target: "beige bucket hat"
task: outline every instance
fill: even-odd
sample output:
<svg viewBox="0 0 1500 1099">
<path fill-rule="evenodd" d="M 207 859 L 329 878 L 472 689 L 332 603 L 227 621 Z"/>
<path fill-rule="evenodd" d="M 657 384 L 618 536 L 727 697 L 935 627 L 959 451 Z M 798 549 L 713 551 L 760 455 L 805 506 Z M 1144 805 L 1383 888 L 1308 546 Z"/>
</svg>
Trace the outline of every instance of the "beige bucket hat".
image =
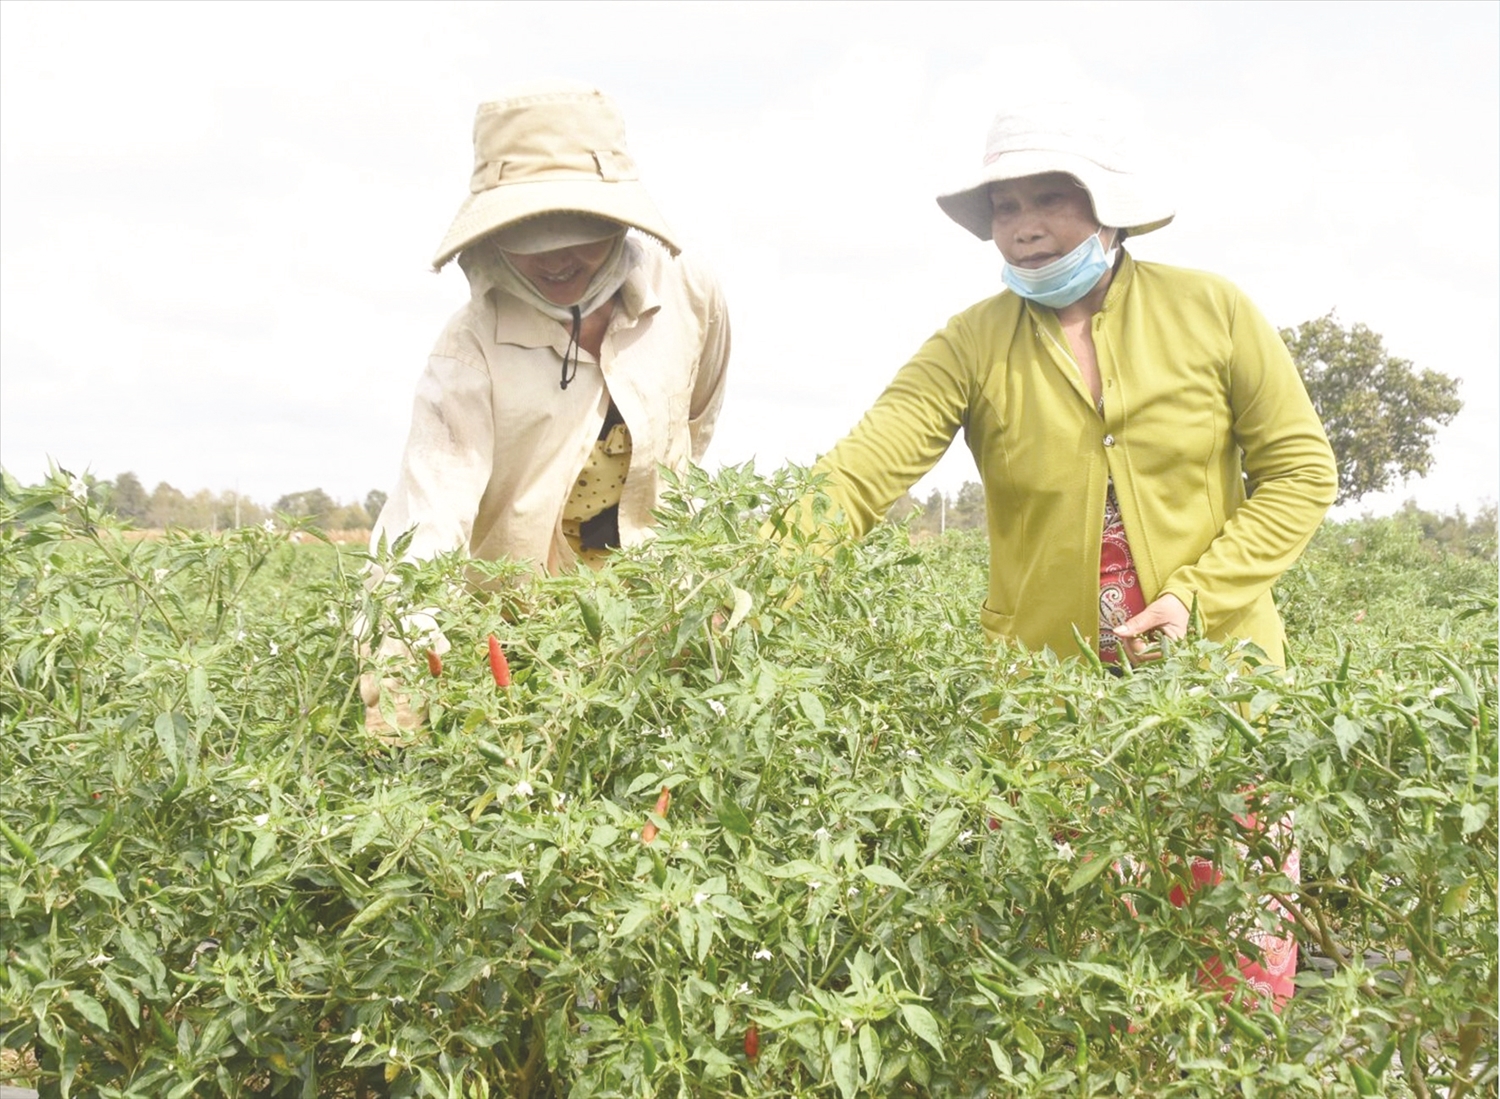
<svg viewBox="0 0 1500 1099">
<path fill-rule="evenodd" d="M 553 83 L 535 86 L 478 107 L 474 125 L 475 166 L 470 181 L 470 190 L 432 261 L 436 271 L 467 246 L 494 231 L 543 214 L 561 212 L 591 215 L 640 230 L 660 240 L 674 255 L 680 251 L 668 226 L 640 183 L 634 161 L 626 148 L 623 118 L 614 103 L 600 91 L 587 85 Z"/>
<path fill-rule="evenodd" d="M 989 131 L 982 168 L 966 187 L 938 196 L 937 203 L 949 217 L 983 241 L 991 240 L 992 211 L 988 190 L 991 183 L 1050 172 L 1066 172 L 1080 181 L 1091 197 L 1096 217 L 1103 226 L 1125 229 L 1133 237 L 1168 225 L 1176 210 L 1154 181 L 1143 174 L 1128 152 L 1116 126 L 1090 110 L 1069 104 L 1051 104 L 1004 111 L 996 116 Z"/>
</svg>

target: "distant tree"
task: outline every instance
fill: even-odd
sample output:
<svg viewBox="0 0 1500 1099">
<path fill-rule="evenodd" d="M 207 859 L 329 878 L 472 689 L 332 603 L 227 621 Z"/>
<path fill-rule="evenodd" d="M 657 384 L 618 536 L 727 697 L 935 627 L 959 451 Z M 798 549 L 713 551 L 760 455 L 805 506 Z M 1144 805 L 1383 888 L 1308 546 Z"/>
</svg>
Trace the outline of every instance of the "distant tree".
<svg viewBox="0 0 1500 1099">
<path fill-rule="evenodd" d="M 922 528 L 932 535 L 940 535 L 946 531 L 948 504 L 945 495 L 935 488 L 929 495 L 924 505 L 924 513 L 921 520 Z"/>
<path fill-rule="evenodd" d="M 117 517 L 140 525 L 146 521 L 150 500 L 142 484 L 134 473 L 128 471 L 118 475 L 114 481 L 110 492 L 107 506 Z"/>
<path fill-rule="evenodd" d="M 1407 500 L 1400 514 L 1420 525 L 1424 540 L 1432 543 L 1448 554 L 1492 560 L 1497 557 L 1497 511 L 1494 502 L 1482 506 L 1471 521 L 1460 508 L 1450 515 L 1430 512 L 1420 509 L 1414 500 Z"/>
<path fill-rule="evenodd" d="M 357 501 L 337 508 L 328 515 L 327 529 L 339 531 L 369 530 L 371 526 L 371 519 L 365 507 Z"/>
<path fill-rule="evenodd" d="M 898 523 L 904 520 L 919 508 L 917 500 L 908 492 L 904 492 L 895 502 L 888 511 L 885 517 L 886 522 Z"/>
<path fill-rule="evenodd" d="M 338 505 L 320 487 L 282 496 L 274 505 L 274 510 L 297 518 L 310 519 L 315 526 L 324 527 Z"/>
<path fill-rule="evenodd" d="M 373 489 L 366 495 L 363 506 L 371 525 L 378 517 L 388 498 L 387 493 L 378 489 Z"/>
<path fill-rule="evenodd" d="M 1432 463 L 1431 445 L 1439 427 L 1449 423 L 1461 408 L 1456 379 L 1429 369 L 1416 370 L 1411 362 L 1388 354 L 1379 335 L 1360 323 L 1344 328 L 1331 313 L 1280 333 L 1295 361 L 1334 450 L 1339 476 L 1338 503 L 1353 501 L 1413 474 L 1426 475 Z"/>
<path fill-rule="evenodd" d="M 160 482 L 152 492 L 147 508 L 145 521 L 149 527 L 157 529 L 190 525 L 190 503 L 182 492 L 166 482 Z"/>
<path fill-rule="evenodd" d="M 961 487 L 951 506 L 948 510 L 947 525 L 948 529 L 983 529 L 986 524 L 985 497 L 982 485 L 976 482 L 966 481 Z"/>
</svg>

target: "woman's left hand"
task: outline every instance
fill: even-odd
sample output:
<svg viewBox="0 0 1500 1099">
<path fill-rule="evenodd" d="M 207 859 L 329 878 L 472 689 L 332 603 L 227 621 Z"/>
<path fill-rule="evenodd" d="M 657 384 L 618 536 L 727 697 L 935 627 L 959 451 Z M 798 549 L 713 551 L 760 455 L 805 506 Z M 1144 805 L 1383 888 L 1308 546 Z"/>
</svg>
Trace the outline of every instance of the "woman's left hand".
<svg viewBox="0 0 1500 1099">
<path fill-rule="evenodd" d="M 1159 652 L 1148 651 L 1152 642 L 1161 637 L 1176 640 L 1185 637 L 1190 614 L 1186 606 L 1174 595 L 1164 594 L 1150 604 L 1142 611 L 1114 629 L 1115 635 L 1123 642 L 1126 654 L 1132 663 L 1159 658 Z"/>
</svg>

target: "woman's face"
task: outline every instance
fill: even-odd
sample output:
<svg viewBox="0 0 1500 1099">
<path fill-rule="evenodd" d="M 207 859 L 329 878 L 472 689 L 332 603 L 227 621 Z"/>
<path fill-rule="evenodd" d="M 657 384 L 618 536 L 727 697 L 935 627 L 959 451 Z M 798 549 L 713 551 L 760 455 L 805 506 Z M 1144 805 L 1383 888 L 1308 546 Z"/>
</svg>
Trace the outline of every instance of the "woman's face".
<svg viewBox="0 0 1500 1099">
<path fill-rule="evenodd" d="M 1070 174 L 1054 172 L 994 183 L 990 188 L 992 211 L 992 236 L 1006 263 L 1014 267 L 1037 268 L 1067 254 L 1100 229 L 1087 192 Z"/>
<path fill-rule="evenodd" d="M 561 306 L 571 306 L 582 299 L 589 284 L 609 256 L 615 244 L 615 237 L 599 241 L 555 250 L 529 254 L 505 252 L 507 259 L 548 301 Z"/>
</svg>

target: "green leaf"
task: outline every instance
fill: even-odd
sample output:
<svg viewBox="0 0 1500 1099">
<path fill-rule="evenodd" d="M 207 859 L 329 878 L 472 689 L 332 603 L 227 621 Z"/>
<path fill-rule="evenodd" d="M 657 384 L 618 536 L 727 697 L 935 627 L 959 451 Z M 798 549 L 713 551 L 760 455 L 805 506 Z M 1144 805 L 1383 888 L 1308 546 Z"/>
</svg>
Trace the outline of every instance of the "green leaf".
<svg viewBox="0 0 1500 1099">
<path fill-rule="evenodd" d="M 1008 1079 L 1013 1076 L 1013 1067 L 1009 1055 L 997 1040 L 987 1037 L 986 1042 L 990 1050 L 993 1062 L 1003 1078 Z"/>
<path fill-rule="evenodd" d="M 1333 735 L 1342 759 L 1347 759 L 1348 750 L 1355 745 L 1363 734 L 1363 728 L 1341 714 L 1335 717 L 1332 726 Z"/>
<path fill-rule="evenodd" d="M 731 584 L 731 591 L 733 599 L 733 610 L 725 626 L 725 632 L 733 631 L 745 618 L 753 607 L 753 599 L 749 593 Z"/>
<path fill-rule="evenodd" d="M 1480 830 L 1489 818 L 1490 812 L 1490 805 L 1482 802 L 1466 803 L 1460 809 L 1463 835 L 1468 836 Z"/>
<path fill-rule="evenodd" d="M 344 930 L 344 936 L 348 936 L 354 931 L 379 918 L 396 906 L 408 899 L 404 894 L 384 893 L 363 908 L 349 921 Z"/>
<path fill-rule="evenodd" d="M 439 987 L 440 992 L 449 993 L 456 992 L 466 988 L 479 978 L 489 963 L 484 957 L 469 957 L 458 963 Z"/>
<path fill-rule="evenodd" d="M 277 846 L 277 838 L 275 832 L 268 830 L 263 830 L 256 838 L 251 850 L 250 865 L 252 869 L 256 867 L 273 853 Z"/>
<path fill-rule="evenodd" d="M 67 999 L 83 1018 L 96 1027 L 105 1032 L 109 1032 L 108 1017 L 106 1011 L 99 1001 L 86 993 L 76 990 L 69 990 Z"/>
<path fill-rule="evenodd" d="M 114 882 L 102 877 L 90 877 L 81 884 L 83 889 L 94 894 L 123 902 L 125 899 Z"/>
<path fill-rule="evenodd" d="M 173 713 L 162 713 L 155 718 L 154 729 L 157 742 L 174 773 L 180 770 L 179 747 L 175 718 Z"/>
<path fill-rule="evenodd" d="M 733 834 L 746 837 L 751 835 L 752 828 L 751 821 L 739 804 L 731 800 L 725 799 L 715 809 L 716 817 L 721 826 L 727 831 Z"/>
<path fill-rule="evenodd" d="M 106 990 L 125 1012 L 133 1027 L 140 1027 L 140 1011 L 139 1002 L 134 993 L 122 985 L 106 971 L 101 976 Z"/>
<path fill-rule="evenodd" d="M 934 818 L 929 830 L 929 838 L 920 858 L 925 860 L 947 847 L 958 835 L 966 810 L 955 807 L 950 807 L 939 812 Z"/>
<path fill-rule="evenodd" d="M 1074 870 L 1061 892 L 1065 894 L 1074 894 L 1111 867 L 1115 861 L 1115 856 L 1100 852 L 1084 852 L 1079 855 L 1079 859 L 1089 859 Z M 1095 858 L 1087 858 L 1090 854 Z"/>
<path fill-rule="evenodd" d="M 1035 1033 L 1024 1020 L 1017 1019 L 1013 1025 L 1011 1033 L 1018 1047 L 1024 1052 L 1039 1062 L 1043 1060 L 1045 1053 L 1045 1049 Z"/>
<path fill-rule="evenodd" d="M 811 725 L 816 729 L 823 729 L 826 725 L 826 712 L 820 700 L 810 691 L 798 692 L 797 699 L 800 710 Z"/>
<path fill-rule="evenodd" d="M 860 813 L 893 810 L 899 811 L 904 808 L 903 803 L 886 793 L 882 792 L 876 792 L 860 799 L 851 806 L 851 811 Z"/>
<path fill-rule="evenodd" d="M 872 1084 L 878 1079 L 882 1057 L 881 1045 L 877 1029 L 872 1023 L 866 1022 L 858 1031 L 857 1039 L 863 1065 L 863 1076 L 866 1084 Z"/>
<path fill-rule="evenodd" d="M 878 864 L 859 867 L 859 873 L 868 880 L 877 885 L 904 891 L 911 892 L 910 888 L 901 876 L 886 866 Z"/>
<path fill-rule="evenodd" d="M 646 904 L 637 904 L 631 908 L 621 920 L 614 933 L 617 939 L 626 939 L 630 937 L 644 924 L 653 917 L 655 909 Z"/>
<path fill-rule="evenodd" d="M 350 851 L 351 856 L 357 855 L 363 850 L 381 833 L 385 826 L 384 816 L 379 812 L 371 809 L 362 815 L 354 830 L 351 838 Z"/>
<path fill-rule="evenodd" d="M 657 982 L 657 1006 L 668 1037 L 674 1046 L 680 1048 L 682 1044 L 682 1018 L 676 990 L 671 977 L 665 977 Z"/>
<path fill-rule="evenodd" d="M 936 1051 L 940 1058 L 944 1056 L 941 1034 L 936 1019 L 928 1009 L 918 1004 L 904 1003 L 901 1007 L 901 1012 L 907 1027 Z"/>
<path fill-rule="evenodd" d="M 855 1050 L 852 1041 L 846 1038 L 835 1045 L 830 1058 L 830 1064 L 835 1083 L 843 1099 L 853 1099 L 858 1090 L 859 1080 L 855 1057 Z"/>
</svg>

